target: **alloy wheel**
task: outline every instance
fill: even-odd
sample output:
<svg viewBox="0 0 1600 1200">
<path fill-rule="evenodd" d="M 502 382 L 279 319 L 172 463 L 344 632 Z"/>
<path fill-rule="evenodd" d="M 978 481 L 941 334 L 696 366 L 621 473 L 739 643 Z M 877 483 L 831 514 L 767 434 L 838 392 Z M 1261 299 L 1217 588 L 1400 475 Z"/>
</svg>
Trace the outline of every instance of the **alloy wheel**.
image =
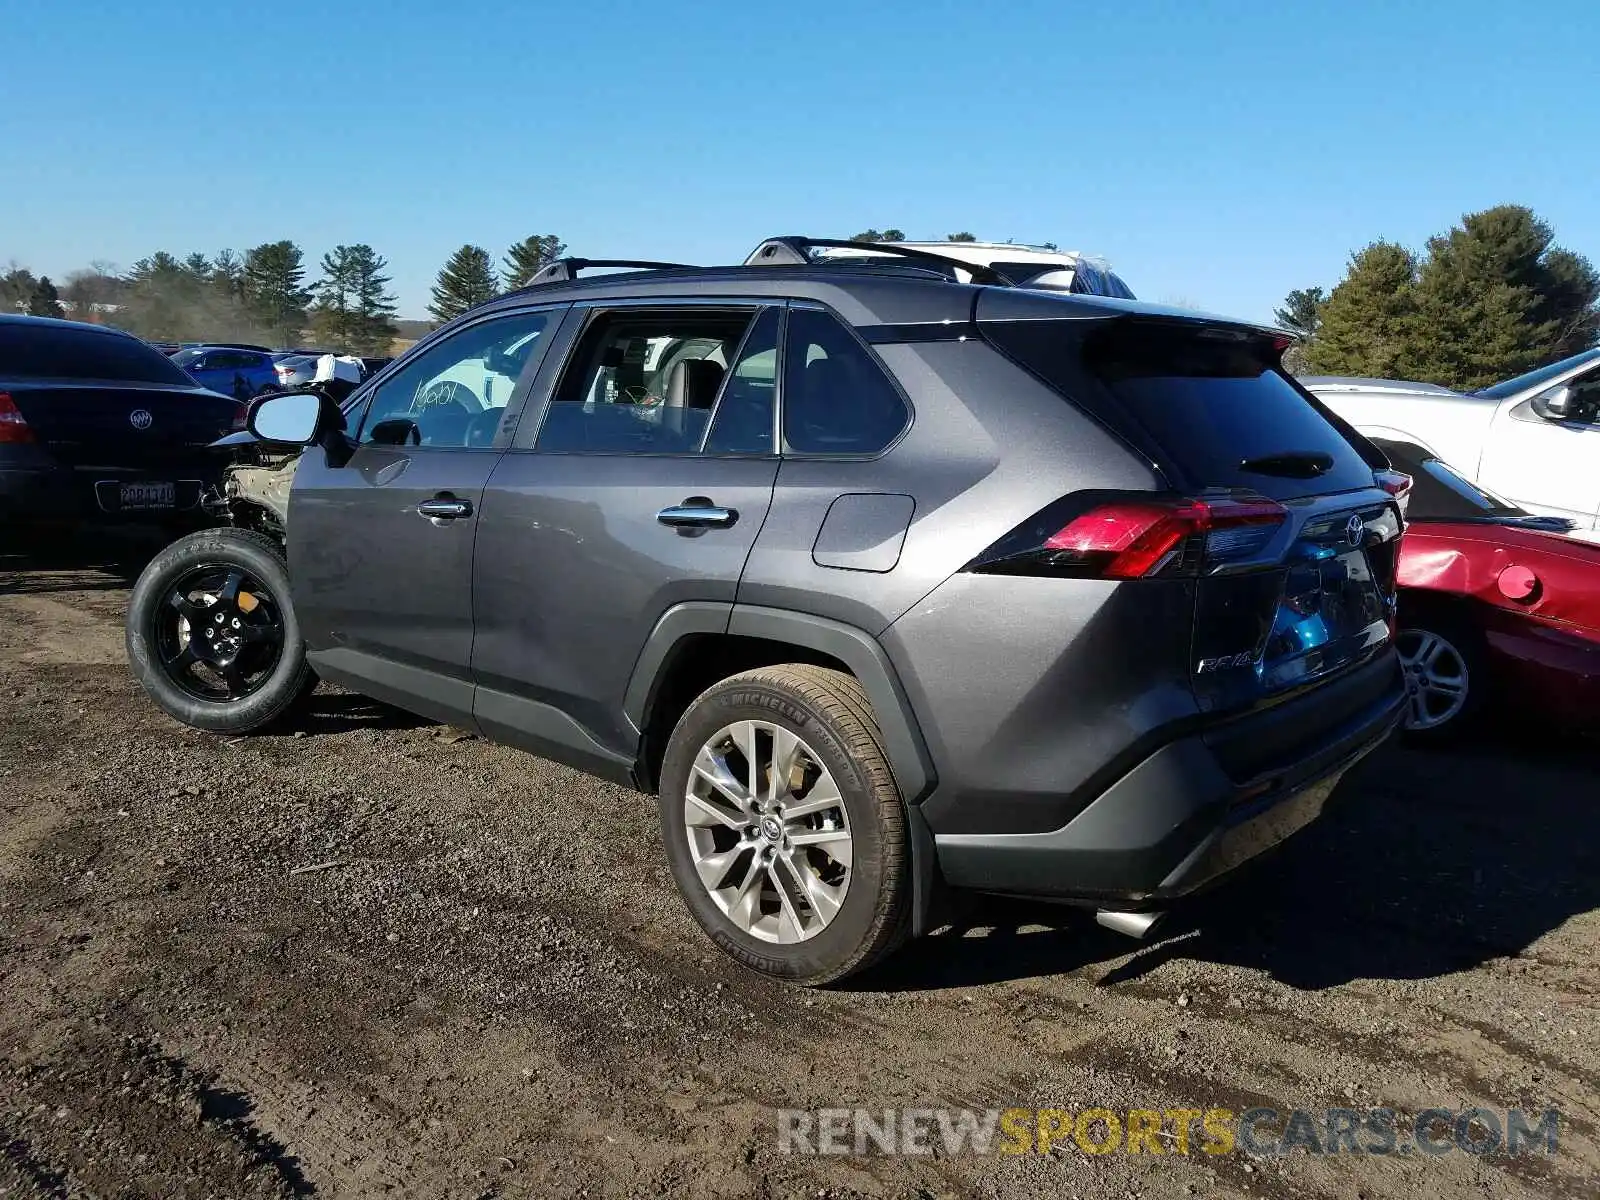
<svg viewBox="0 0 1600 1200">
<path fill-rule="evenodd" d="M 767 721 L 747 720 L 727 725 L 705 741 L 695 757 L 682 810 L 692 862 L 703 886 L 721 911 L 741 932 L 764 941 L 789 945 L 811 939 L 829 925 L 843 904 L 852 873 L 852 841 L 848 814 L 836 781 L 812 748 L 791 730 Z"/>
<path fill-rule="evenodd" d="M 194 698 L 218 702 L 234 702 L 255 693 L 271 676 L 284 650 L 283 616 L 274 597 L 262 583 L 245 571 L 232 566 L 201 566 L 182 575 L 155 616 L 155 656 L 166 676 Z"/>
<path fill-rule="evenodd" d="M 1425 730 L 1439 727 L 1458 717 L 1468 701 L 1469 673 L 1465 657 L 1455 645 L 1437 633 L 1421 629 L 1401 629 L 1395 644 L 1402 664 L 1407 690 L 1408 707 L 1404 726 L 1410 730 Z"/>
</svg>

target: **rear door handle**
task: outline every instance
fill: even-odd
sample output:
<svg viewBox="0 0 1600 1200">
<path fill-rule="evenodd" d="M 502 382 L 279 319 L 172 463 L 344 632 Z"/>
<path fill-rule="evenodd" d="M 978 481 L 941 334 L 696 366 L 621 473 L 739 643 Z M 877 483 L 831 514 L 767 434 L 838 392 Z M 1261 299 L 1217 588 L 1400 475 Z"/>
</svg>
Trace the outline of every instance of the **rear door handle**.
<svg viewBox="0 0 1600 1200">
<path fill-rule="evenodd" d="M 436 497 L 418 503 L 416 511 L 422 516 L 437 521 L 446 521 L 469 517 L 473 510 L 470 500 L 448 497 Z"/>
<path fill-rule="evenodd" d="M 704 528 L 725 528 L 733 525 L 739 517 L 736 510 L 716 505 L 704 497 L 690 497 L 681 504 L 664 508 L 657 513 L 657 522 L 670 527 L 683 529 Z"/>
</svg>

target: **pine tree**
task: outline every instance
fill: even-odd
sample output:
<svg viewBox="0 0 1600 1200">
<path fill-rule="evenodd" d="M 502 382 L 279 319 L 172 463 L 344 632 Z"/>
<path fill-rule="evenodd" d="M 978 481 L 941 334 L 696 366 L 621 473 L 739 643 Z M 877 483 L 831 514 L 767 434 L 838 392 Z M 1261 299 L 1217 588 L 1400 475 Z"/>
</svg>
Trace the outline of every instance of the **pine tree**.
<svg viewBox="0 0 1600 1200">
<path fill-rule="evenodd" d="M 386 356 L 397 331 L 394 321 L 397 314 L 397 296 L 388 289 L 392 279 L 383 273 L 388 263 L 365 243 L 351 247 L 351 270 L 354 304 L 358 325 L 352 348 L 355 353 L 370 356 Z"/>
<path fill-rule="evenodd" d="M 386 291 L 390 278 L 381 274 L 387 263 L 366 244 L 339 245 L 322 259 L 323 277 L 316 286 L 316 303 L 310 316 L 319 343 L 340 351 L 368 355 L 385 354 L 394 335 L 395 297 Z"/>
<path fill-rule="evenodd" d="M 57 291 L 48 276 L 41 276 L 28 302 L 29 315 L 59 318 L 64 316 L 64 310 Z"/>
<path fill-rule="evenodd" d="M 304 285 L 305 274 L 302 251 L 290 239 L 256 246 L 246 253 L 243 268 L 243 282 L 247 302 L 253 315 L 276 344 L 287 346 L 299 341 L 307 318 L 306 310 L 312 294 Z"/>
<path fill-rule="evenodd" d="M 1470 214 L 1447 233 L 1429 240 L 1429 256 L 1420 269 L 1417 291 L 1419 317 L 1428 337 L 1418 348 L 1420 377 L 1470 391 L 1531 369 L 1589 346 L 1600 328 L 1596 299 L 1600 297 L 1600 279 L 1585 259 L 1554 246 L 1553 230 L 1527 207 L 1506 205 Z"/>
<path fill-rule="evenodd" d="M 1417 258 L 1401 245 L 1379 241 L 1352 255 L 1346 277 L 1323 304 L 1317 336 L 1304 355 L 1310 370 L 1331 374 L 1406 378 L 1416 365 L 1419 327 L 1416 296 Z"/>
<path fill-rule="evenodd" d="M 445 322 L 493 298 L 496 294 L 496 283 L 488 250 L 467 243 L 453 253 L 439 273 L 432 289 L 432 301 L 428 309 L 438 321 Z"/>
<path fill-rule="evenodd" d="M 526 286 L 538 270 L 563 256 L 567 249 L 566 244 L 554 235 L 540 235 L 534 234 L 511 246 L 504 260 L 502 278 L 507 291 Z"/>
<path fill-rule="evenodd" d="M 0 311 L 9 312 L 25 311 L 39 282 L 27 269 L 18 267 L 13 263 L 4 274 L 0 276 Z"/>
<path fill-rule="evenodd" d="M 1297 289 L 1290 292 L 1282 305 L 1273 311 L 1278 325 L 1308 340 L 1315 337 L 1321 322 L 1321 310 L 1327 298 L 1321 286 L 1304 289 Z"/>
</svg>

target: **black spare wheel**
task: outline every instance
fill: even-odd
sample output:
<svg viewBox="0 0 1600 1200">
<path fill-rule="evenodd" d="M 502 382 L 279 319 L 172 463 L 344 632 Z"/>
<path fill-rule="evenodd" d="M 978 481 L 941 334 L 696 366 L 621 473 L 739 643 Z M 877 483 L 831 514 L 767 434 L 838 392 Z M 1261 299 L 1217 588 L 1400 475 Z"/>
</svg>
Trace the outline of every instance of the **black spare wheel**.
<svg viewBox="0 0 1600 1200">
<path fill-rule="evenodd" d="M 127 651 L 134 675 L 146 692 L 170 715 L 189 726 L 216 732 L 245 733 L 269 725 L 315 685 L 290 600 L 286 561 L 278 543 L 263 535 L 240 529 L 223 528 L 200 531 L 172 543 L 148 565 L 135 585 L 126 622 Z"/>
</svg>

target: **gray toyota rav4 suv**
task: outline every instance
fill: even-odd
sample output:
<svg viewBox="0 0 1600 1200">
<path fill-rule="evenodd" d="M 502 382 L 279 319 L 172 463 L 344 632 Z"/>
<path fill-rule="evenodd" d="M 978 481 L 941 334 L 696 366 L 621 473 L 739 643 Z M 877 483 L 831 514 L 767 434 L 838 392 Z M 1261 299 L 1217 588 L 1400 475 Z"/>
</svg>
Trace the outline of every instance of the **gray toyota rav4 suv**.
<svg viewBox="0 0 1600 1200">
<path fill-rule="evenodd" d="M 279 719 L 320 678 L 657 795 L 665 853 L 690 911 L 718 946 L 757 971 L 816 985 L 859 971 L 932 924 L 943 887 L 1057 899 L 1094 908 L 1103 924 L 1140 934 L 1166 906 L 1307 824 L 1346 769 L 1387 735 L 1401 714 L 1403 686 L 1391 642 L 1403 475 L 1282 371 L 1276 331 L 1151 305 L 1022 289 L 997 274 L 959 283 L 926 251 L 884 265 L 817 261 L 822 239 L 776 238 L 735 268 L 563 260 L 533 284 L 450 321 L 337 405 L 326 394 L 286 393 L 255 402 L 250 432 L 288 465 L 237 471 L 228 487 L 233 525 L 192 535 L 164 550 L 139 579 L 126 625 L 133 672 L 167 713 L 204 730 L 243 732 Z M 578 277 L 590 266 L 649 268 Z"/>
</svg>

